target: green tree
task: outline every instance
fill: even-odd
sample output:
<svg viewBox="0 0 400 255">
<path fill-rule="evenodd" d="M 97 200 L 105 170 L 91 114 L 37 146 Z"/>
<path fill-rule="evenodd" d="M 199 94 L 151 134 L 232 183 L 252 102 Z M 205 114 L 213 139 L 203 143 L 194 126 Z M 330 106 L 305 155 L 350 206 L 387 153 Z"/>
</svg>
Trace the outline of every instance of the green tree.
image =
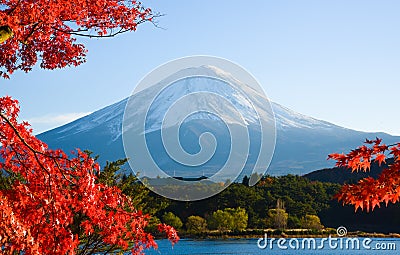
<svg viewBox="0 0 400 255">
<path fill-rule="evenodd" d="M 294 215 L 288 215 L 288 219 L 287 226 L 289 228 L 301 228 L 302 226 L 301 220 L 296 216 Z"/>
<path fill-rule="evenodd" d="M 208 220 L 207 222 L 210 229 L 213 229 L 221 231 L 226 231 L 231 229 L 233 224 L 232 223 L 234 219 L 233 218 L 231 214 L 224 210 L 218 210 L 214 212 L 213 212 L 211 216 Z"/>
<path fill-rule="evenodd" d="M 321 224 L 320 219 L 317 215 L 306 215 L 302 218 L 301 223 L 302 227 L 305 228 L 315 230 L 320 230 L 324 228 L 325 227 Z"/>
<path fill-rule="evenodd" d="M 246 229 L 247 228 L 248 220 L 248 215 L 245 209 L 239 207 L 235 209 L 229 208 L 225 209 L 226 212 L 230 214 L 230 218 L 232 219 L 231 225 L 230 226 L 231 230 L 237 230 L 241 231 Z"/>
<path fill-rule="evenodd" d="M 288 213 L 283 209 L 269 209 L 267 215 L 267 225 L 274 228 L 279 229 L 285 229 L 287 225 L 288 219 Z"/>
<path fill-rule="evenodd" d="M 219 206 L 215 209 L 236 208 L 240 207 L 245 209 L 248 215 L 249 220 L 248 225 L 254 228 L 259 226 L 261 221 L 260 217 L 267 209 L 267 204 L 264 197 L 263 198 L 262 192 L 258 192 L 257 187 L 249 187 L 243 184 L 238 183 L 234 183 L 231 185 L 217 196 L 216 197 L 214 204 Z"/>
<path fill-rule="evenodd" d="M 186 228 L 189 233 L 193 233 L 193 234 L 205 232 L 207 229 L 207 223 L 205 219 L 199 216 L 195 216 L 191 215 L 193 216 L 189 216 L 186 223 Z"/>
<path fill-rule="evenodd" d="M 111 162 L 106 162 L 106 165 L 100 173 L 98 181 L 109 186 L 116 186 L 121 189 L 122 193 L 130 198 L 133 204 L 137 210 L 140 210 L 147 214 L 154 215 L 161 210 L 165 209 L 169 204 L 169 200 L 160 196 L 152 196 L 148 188 L 141 183 L 138 179 L 136 175 L 130 174 L 125 176 L 123 167 L 127 163 L 127 159 L 122 159 Z M 87 152 L 90 154 L 92 152 Z"/>
<path fill-rule="evenodd" d="M 172 213 L 173 212 L 166 212 L 162 217 L 162 222 L 173 227 L 176 229 L 181 229 L 183 225 L 183 224 L 180 218 Z"/>
<path fill-rule="evenodd" d="M 14 182 L 18 180 L 19 181 L 23 182 L 23 178 L 20 175 L 10 171 L 11 172 L 7 172 L 0 169 L 0 190 L 7 190 L 11 189 Z"/>
<path fill-rule="evenodd" d="M 249 186 L 249 182 L 250 178 L 246 175 L 245 175 L 242 180 L 242 184 L 246 186 Z"/>
<path fill-rule="evenodd" d="M 145 229 L 147 232 L 152 233 L 154 234 L 158 232 L 158 225 L 161 224 L 161 220 L 157 217 L 156 216 L 152 216 L 149 220 L 148 224 Z"/>
<path fill-rule="evenodd" d="M 216 210 L 218 211 L 213 212 L 211 216 L 208 219 L 207 223 L 210 228 L 211 229 L 215 229 L 221 231 L 225 231 L 230 229 L 230 221 L 232 220 L 230 215 L 226 212 L 221 210 Z"/>
<path fill-rule="evenodd" d="M 288 213 L 286 213 L 284 202 L 280 199 L 277 199 L 277 202 L 276 209 L 270 209 L 267 214 L 268 216 L 267 221 L 268 225 L 278 229 L 285 229 L 287 225 L 288 219 Z"/>
<path fill-rule="evenodd" d="M 216 229 L 221 231 L 234 230 L 242 230 L 246 229 L 248 221 L 248 215 L 245 209 L 243 208 L 237 207 L 239 208 L 227 208 L 223 210 L 219 210 L 215 211 L 209 219 L 208 224 L 211 229 Z"/>
</svg>

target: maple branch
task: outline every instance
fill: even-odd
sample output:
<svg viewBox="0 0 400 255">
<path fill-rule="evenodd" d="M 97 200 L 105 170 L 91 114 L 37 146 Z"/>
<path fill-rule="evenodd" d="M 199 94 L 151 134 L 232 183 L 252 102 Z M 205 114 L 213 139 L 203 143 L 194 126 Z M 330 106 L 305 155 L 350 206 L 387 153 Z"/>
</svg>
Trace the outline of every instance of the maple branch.
<svg viewBox="0 0 400 255">
<path fill-rule="evenodd" d="M 70 182 L 70 184 L 75 185 L 75 183 L 67 178 L 62 170 L 61 166 L 59 164 L 56 159 L 64 159 L 70 162 L 72 162 L 68 159 L 63 157 L 55 157 L 39 151 L 30 146 L 20 134 L 17 129 L 9 119 L 4 114 L 0 112 L 0 115 L 7 123 L 13 130 L 17 136 L 26 147 L 32 152 L 33 152 L 35 159 L 42 169 L 49 175 L 50 175 L 49 171 L 47 170 L 39 159 L 37 155 L 38 154 L 48 157 L 52 158 L 54 163 L 56 164 L 60 172 L 66 180 Z"/>
<path fill-rule="evenodd" d="M 27 172 L 27 169 L 29 169 L 23 161 L 22 162 L 21 155 L 16 153 L 15 155 L 16 155 L 18 162 L 20 165 L 21 163 L 22 167 L 23 165 L 26 170 L 25 172 Z M 7 171 L 7 172 L 15 174 L 14 172 L 5 170 Z"/>
<path fill-rule="evenodd" d="M 35 25 L 34 23 L 30 32 L 22 42 L 23 44 L 27 44 L 27 39 L 28 41 L 29 37 L 31 37 L 34 32 L 35 32 L 37 27 L 40 23 L 41 22 L 36 22 Z"/>
<path fill-rule="evenodd" d="M 109 38 L 117 36 L 117 35 L 125 33 L 130 31 L 133 29 L 121 28 L 116 32 L 111 32 L 107 34 L 103 35 L 97 35 L 82 33 L 83 32 L 88 32 L 92 29 L 98 28 L 103 24 L 99 23 L 96 23 L 98 24 L 93 25 L 90 27 L 84 29 L 72 30 L 64 30 L 53 26 L 52 28 L 57 31 L 60 32 L 64 33 L 78 36 L 82 37 L 97 38 Z M 165 28 L 159 26 L 158 22 L 153 20 L 155 19 L 153 18 L 158 18 L 166 15 L 164 14 L 160 14 L 158 13 L 151 16 L 151 17 L 147 19 L 143 19 L 136 22 L 136 26 L 146 22 L 149 22 L 153 24 L 155 28 L 164 29 L 165 31 Z M 75 22 L 72 20 L 67 20 L 73 22 Z"/>
<path fill-rule="evenodd" d="M 154 27 L 164 30 L 166 30 L 166 28 L 159 26 L 159 24 L 157 20 L 154 20 L 154 18 L 158 18 L 161 17 L 166 16 L 166 14 L 158 13 L 155 14 L 151 17 L 149 21 L 153 24 Z M 140 24 L 139 22 L 138 24 Z"/>
<path fill-rule="evenodd" d="M 125 33 L 131 31 L 128 29 L 124 29 L 122 28 L 117 32 L 112 33 L 104 35 L 98 35 L 86 34 L 78 32 L 70 31 L 61 30 L 54 27 L 53 28 L 53 29 L 63 33 L 65 33 L 69 34 L 83 37 L 96 38 L 109 38 L 114 37 L 119 34 Z M 87 30 L 80 30 L 83 31 L 89 31 L 89 29 Z"/>
<path fill-rule="evenodd" d="M 104 255 L 105 253 L 105 255 L 108 254 L 109 254 L 109 252 L 113 251 L 116 247 L 115 243 L 114 245 L 111 245 L 109 249 L 105 251 Z"/>
<path fill-rule="evenodd" d="M 85 255 L 86 254 L 86 250 L 90 247 L 89 246 L 93 245 L 93 241 L 91 241 L 91 240 L 94 235 L 88 235 L 87 238 L 86 242 L 83 248 L 79 249 L 79 252 L 77 254 L 81 255 Z"/>
<path fill-rule="evenodd" d="M 7 123 L 13 130 L 17 136 L 26 147 L 33 152 L 34 155 L 36 160 L 43 170 L 48 174 L 50 174 L 49 172 L 40 161 L 38 157 L 35 149 L 30 146 L 20 134 L 17 129 L 9 119 L 4 114 L 0 112 L 0 117 L 7 122 Z"/>
<path fill-rule="evenodd" d="M 13 13 L 17 8 L 18 7 L 19 7 L 21 0 L 18 0 L 18 1 L 15 5 L 14 7 L 7 11 L 7 15 L 9 15 Z"/>
</svg>

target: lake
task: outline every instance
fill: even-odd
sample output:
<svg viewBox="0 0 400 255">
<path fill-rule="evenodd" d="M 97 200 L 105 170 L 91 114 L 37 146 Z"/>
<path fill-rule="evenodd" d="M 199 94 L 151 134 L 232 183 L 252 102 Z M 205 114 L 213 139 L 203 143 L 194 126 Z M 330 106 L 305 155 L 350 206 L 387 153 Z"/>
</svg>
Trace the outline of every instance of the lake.
<svg viewBox="0 0 400 255">
<path fill-rule="evenodd" d="M 400 238 L 371 238 L 369 241 L 364 238 L 360 238 L 356 241 L 345 237 L 340 239 L 332 240 L 329 247 L 329 240 L 322 240 L 322 238 L 315 238 L 315 249 L 313 249 L 313 241 L 301 239 L 302 238 L 290 240 L 290 238 L 281 241 L 281 247 L 285 247 L 288 249 L 281 249 L 278 247 L 277 240 L 273 241 L 272 249 L 270 249 L 270 243 L 271 239 L 268 239 L 268 246 L 264 249 L 260 249 L 257 244 L 258 239 L 237 239 L 215 240 L 203 240 L 181 239 L 173 248 L 168 240 L 158 240 L 159 249 L 146 251 L 146 255 L 161 254 L 184 255 L 221 254 L 227 255 L 230 254 L 249 255 L 258 254 L 269 254 L 290 255 L 294 254 L 298 255 L 307 254 L 358 254 L 399 254 L 400 246 Z M 357 242 L 360 245 L 359 250 L 352 248 L 357 246 Z M 310 242 L 311 249 L 308 247 Z M 304 249 L 302 246 L 304 240 Z M 261 246 L 265 243 L 261 242 Z"/>
</svg>

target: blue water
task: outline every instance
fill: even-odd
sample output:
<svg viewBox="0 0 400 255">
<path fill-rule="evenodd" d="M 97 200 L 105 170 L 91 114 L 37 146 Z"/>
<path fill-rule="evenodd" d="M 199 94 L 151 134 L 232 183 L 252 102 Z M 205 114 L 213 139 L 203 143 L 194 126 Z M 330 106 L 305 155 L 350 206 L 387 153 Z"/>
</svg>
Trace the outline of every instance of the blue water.
<svg viewBox="0 0 400 255">
<path fill-rule="evenodd" d="M 242 255 L 265 254 L 269 254 L 290 255 L 294 254 L 298 255 L 329 254 L 337 255 L 347 254 L 351 255 L 356 254 L 380 254 L 384 255 L 389 254 L 400 254 L 400 239 L 396 238 L 372 238 L 371 243 L 367 244 L 366 247 L 370 247 L 370 250 L 365 249 L 362 244 L 364 238 L 359 238 L 360 244 L 360 250 L 353 250 L 351 244 L 348 245 L 348 249 L 346 249 L 346 238 L 343 238 L 343 248 L 340 250 L 340 241 L 338 241 L 336 250 L 330 247 L 326 240 L 322 249 L 309 249 L 307 243 L 304 248 L 301 247 L 302 239 L 298 239 L 300 244 L 298 249 L 294 249 L 290 248 L 289 243 L 290 239 L 287 239 L 285 244 L 281 244 L 289 249 L 283 250 L 278 247 L 276 241 L 273 242 L 272 250 L 269 246 L 264 249 L 260 249 L 257 244 L 257 239 L 238 239 L 216 240 L 196 240 L 186 239 L 180 240 L 173 248 L 168 240 L 158 240 L 157 242 L 159 246 L 158 250 L 149 250 L 144 254 L 149 255 L 169 254 L 174 255 L 184 255 L 221 254 L 237 254 Z M 316 248 L 321 244 L 321 238 L 316 238 Z M 292 247 L 296 247 L 296 241 L 291 242 Z M 335 242 L 331 244 L 334 246 Z"/>
</svg>

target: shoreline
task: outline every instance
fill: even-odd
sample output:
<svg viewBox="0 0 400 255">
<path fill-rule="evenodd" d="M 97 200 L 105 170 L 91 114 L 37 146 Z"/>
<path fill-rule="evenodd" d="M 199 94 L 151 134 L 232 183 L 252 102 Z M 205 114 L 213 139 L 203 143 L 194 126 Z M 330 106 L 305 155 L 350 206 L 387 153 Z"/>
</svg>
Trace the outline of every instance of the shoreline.
<svg viewBox="0 0 400 255">
<path fill-rule="evenodd" d="M 247 231 L 237 232 L 222 232 L 210 231 L 202 233 L 197 234 L 183 233 L 185 232 L 179 233 L 180 239 L 206 240 L 214 240 L 235 239 L 256 239 L 261 238 L 265 236 L 265 234 L 272 238 L 322 238 L 330 236 L 337 238 L 341 237 L 344 238 L 348 237 L 383 238 L 400 238 L 400 233 L 378 233 L 374 232 L 372 233 L 360 231 L 349 232 L 344 236 L 339 236 L 336 232 L 336 230 L 326 230 L 310 233 L 313 231 L 303 231 L 307 233 L 299 233 L 299 231 L 295 231 L 287 230 L 277 234 L 276 230 L 274 231 L 269 230 L 255 231 L 253 230 Z"/>
</svg>

